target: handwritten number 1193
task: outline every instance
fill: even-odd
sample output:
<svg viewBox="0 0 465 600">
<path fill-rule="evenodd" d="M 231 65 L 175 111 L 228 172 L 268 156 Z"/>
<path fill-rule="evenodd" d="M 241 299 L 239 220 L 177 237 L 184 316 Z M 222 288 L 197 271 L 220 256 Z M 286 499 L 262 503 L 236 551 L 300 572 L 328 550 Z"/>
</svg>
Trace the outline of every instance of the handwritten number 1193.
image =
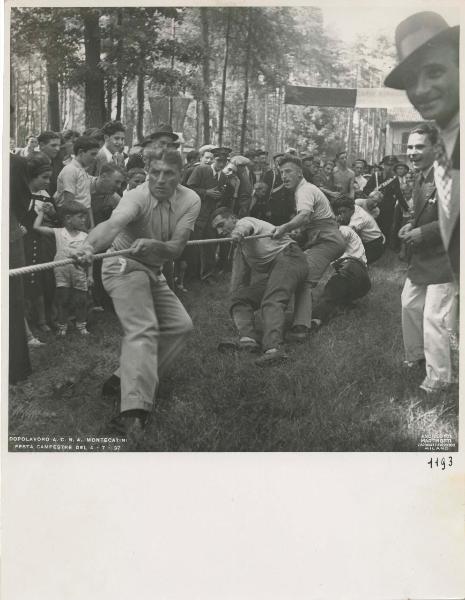
<svg viewBox="0 0 465 600">
<path fill-rule="evenodd" d="M 452 467 L 453 465 L 453 460 L 452 456 L 446 457 L 448 458 L 442 457 L 441 459 L 437 458 L 436 459 L 430 458 L 430 460 L 426 463 L 431 467 L 429 468 L 433 469 L 433 467 L 439 468 L 444 471 L 446 467 Z"/>
</svg>

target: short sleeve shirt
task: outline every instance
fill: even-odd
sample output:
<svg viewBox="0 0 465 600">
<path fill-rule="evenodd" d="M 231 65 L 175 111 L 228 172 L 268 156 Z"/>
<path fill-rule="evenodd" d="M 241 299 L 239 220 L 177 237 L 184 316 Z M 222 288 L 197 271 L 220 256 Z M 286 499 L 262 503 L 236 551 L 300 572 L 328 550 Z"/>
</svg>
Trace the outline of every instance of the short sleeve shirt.
<svg viewBox="0 0 465 600">
<path fill-rule="evenodd" d="M 339 229 L 345 243 L 345 251 L 341 258 L 353 257 L 361 261 L 366 265 L 367 261 L 365 252 L 363 244 L 358 234 L 350 227 L 341 225 Z"/>
<path fill-rule="evenodd" d="M 64 201 L 64 192 L 69 192 L 74 195 L 74 199 L 84 205 L 88 210 L 91 206 L 91 184 L 93 179 L 74 157 L 61 171 L 58 176 L 57 183 L 57 190 L 55 195 L 56 203 L 60 207 Z"/>
<path fill-rule="evenodd" d="M 57 190 L 55 196 L 57 206 L 61 206 L 64 201 L 64 192 L 69 192 L 74 195 L 74 199 L 82 204 L 87 208 L 90 208 L 90 189 L 93 178 L 74 157 L 60 172 L 57 181 Z"/>
<path fill-rule="evenodd" d="M 360 206 L 356 204 L 354 208 L 354 212 L 350 220 L 349 226 L 358 234 L 363 242 L 369 242 L 381 237 L 384 237 L 374 218 L 365 210 Z"/>
<path fill-rule="evenodd" d="M 312 223 L 316 220 L 332 218 L 334 219 L 334 215 L 329 202 L 324 193 L 316 186 L 302 179 L 294 193 L 297 213 L 304 211 L 312 212 Z"/>
<path fill-rule="evenodd" d="M 171 239 L 176 231 L 187 229 L 192 231 L 200 210 L 200 198 L 194 191 L 179 184 L 172 197 L 167 202 L 159 202 L 150 192 L 149 183 L 145 182 L 127 193 L 120 201 L 118 205 L 113 211 L 113 216 L 123 217 L 126 222 L 125 226 L 112 243 L 111 250 L 121 250 L 129 248 L 138 238 L 148 238 L 166 242 Z"/>
<path fill-rule="evenodd" d="M 268 238 L 264 238 L 256 240 L 246 240 L 242 242 L 240 247 L 245 260 L 249 267 L 254 271 L 266 273 L 277 255 L 283 251 L 288 246 L 294 242 L 290 236 L 286 234 L 282 238 L 276 239 Z M 235 229 L 244 232 L 248 235 L 254 235 L 269 234 L 273 233 L 276 227 L 270 223 L 251 217 L 244 217 L 237 222 Z"/>
</svg>

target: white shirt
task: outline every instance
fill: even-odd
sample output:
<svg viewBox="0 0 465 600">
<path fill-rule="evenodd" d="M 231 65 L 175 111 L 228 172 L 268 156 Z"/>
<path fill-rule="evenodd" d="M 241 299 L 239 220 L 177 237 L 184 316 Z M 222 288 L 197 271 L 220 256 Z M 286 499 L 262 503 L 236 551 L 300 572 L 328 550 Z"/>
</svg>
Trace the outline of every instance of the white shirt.
<svg viewBox="0 0 465 600">
<path fill-rule="evenodd" d="M 341 234 L 344 240 L 346 246 L 345 251 L 341 258 L 350 257 L 356 258 L 361 261 L 366 265 L 367 261 L 364 247 L 362 242 L 359 236 L 351 227 L 342 225 L 339 228 Z"/>
<path fill-rule="evenodd" d="M 354 178 L 355 189 L 358 191 L 363 191 L 363 190 L 367 183 L 367 179 L 362 175 L 359 175 Z"/>
<path fill-rule="evenodd" d="M 360 236 L 362 242 L 369 242 L 382 237 L 384 241 L 384 237 L 374 218 L 360 206 L 355 205 L 353 214 L 348 225 Z"/>
<path fill-rule="evenodd" d="M 240 244 L 240 249 L 245 260 L 248 266 L 253 270 L 266 273 L 270 265 L 281 251 L 295 241 L 286 233 L 282 238 L 276 239 L 268 238 L 264 238 L 256 240 L 245 240 Z M 242 232 L 247 236 L 273 233 L 276 227 L 270 223 L 251 217 L 245 217 L 236 222 L 235 230 Z"/>
<path fill-rule="evenodd" d="M 294 192 L 296 208 L 297 213 L 304 211 L 312 213 L 312 221 L 323 219 L 334 218 L 334 215 L 330 205 L 329 201 L 323 192 L 316 186 L 308 182 L 303 177 L 300 183 L 299 183 Z"/>
</svg>

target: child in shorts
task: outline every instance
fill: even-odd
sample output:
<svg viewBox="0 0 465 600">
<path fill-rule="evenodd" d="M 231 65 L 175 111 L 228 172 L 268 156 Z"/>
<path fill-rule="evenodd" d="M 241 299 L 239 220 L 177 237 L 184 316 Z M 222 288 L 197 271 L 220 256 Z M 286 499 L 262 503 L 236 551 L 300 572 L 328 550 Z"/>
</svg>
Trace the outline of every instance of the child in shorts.
<svg viewBox="0 0 465 600">
<path fill-rule="evenodd" d="M 69 309 L 71 302 L 75 311 L 77 331 L 82 335 L 89 335 L 86 319 L 87 315 L 87 292 L 92 283 L 91 267 L 86 270 L 73 264 L 62 266 L 54 267 L 56 286 L 55 299 L 58 313 L 57 336 L 66 336 L 68 324 Z M 66 200 L 59 209 L 59 214 L 63 227 L 59 228 L 54 228 L 43 226 L 44 212 L 40 209 L 33 227 L 36 232 L 50 236 L 55 236 L 56 246 L 56 254 L 53 260 L 58 261 L 69 257 L 69 251 L 77 247 L 86 239 L 87 235 L 85 231 L 88 212 L 87 208 L 79 202 L 74 200 Z"/>
</svg>

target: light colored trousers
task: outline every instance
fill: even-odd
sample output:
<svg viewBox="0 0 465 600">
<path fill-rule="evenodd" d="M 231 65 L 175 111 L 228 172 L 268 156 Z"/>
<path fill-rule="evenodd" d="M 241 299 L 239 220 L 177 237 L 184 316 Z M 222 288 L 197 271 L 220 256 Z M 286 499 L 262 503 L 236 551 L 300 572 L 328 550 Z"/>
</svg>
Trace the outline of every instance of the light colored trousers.
<svg viewBox="0 0 465 600">
<path fill-rule="evenodd" d="M 426 382 L 431 386 L 450 383 L 452 379 L 452 371 L 450 341 L 451 334 L 457 330 L 457 320 L 458 298 L 456 285 L 452 283 L 421 285 L 414 284 L 408 277 L 405 282 L 401 297 L 402 307 L 402 329 L 406 360 L 415 361 L 424 358 L 426 363 Z"/>
<path fill-rule="evenodd" d="M 151 411 L 159 380 L 159 375 L 168 368 L 182 349 L 184 338 L 193 328 L 192 321 L 182 304 L 168 286 L 163 276 L 152 276 L 147 269 L 141 268 L 118 274 L 120 267 L 115 259 L 106 259 L 103 264 L 102 279 L 105 289 L 112 298 L 116 312 L 124 332 L 121 349 L 119 374 L 121 378 L 121 411 L 136 409 Z M 132 263 L 136 261 L 126 261 Z"/>
</svg>

